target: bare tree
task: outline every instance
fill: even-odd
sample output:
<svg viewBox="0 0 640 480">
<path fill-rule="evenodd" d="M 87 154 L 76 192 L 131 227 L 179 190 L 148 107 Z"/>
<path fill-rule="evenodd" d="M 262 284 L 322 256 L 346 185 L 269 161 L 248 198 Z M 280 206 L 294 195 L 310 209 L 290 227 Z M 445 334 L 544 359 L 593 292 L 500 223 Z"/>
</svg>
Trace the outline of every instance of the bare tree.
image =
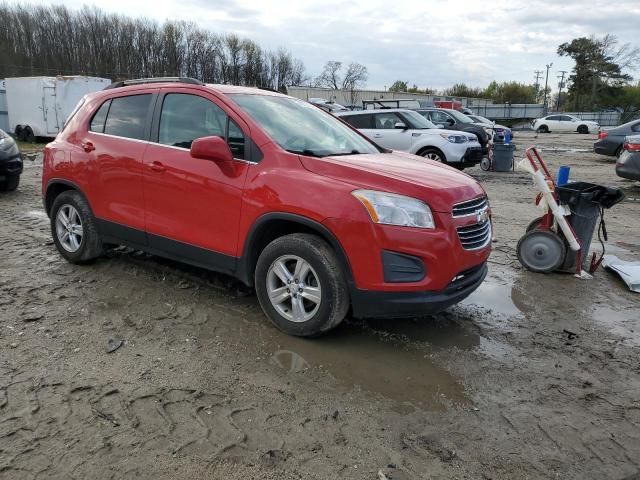
<svg viewBox="0 0 640 480">
<path fill-rule="evenodd" d="M 337 90 L 340 88 L 341 81 L 339 72 L 342 66 L 342 63 L 337 61 L 329 61 L 324 65 L 322 73 L 317 77 L 315 82 L 316 86 L 329 88 Z"/>
<path fill-rule="evenodd" d="M 342 82 L 342 88 L 349 92 L 351 105 L 355 105 L 359 99 L 358 91 L 364 87 L 367 79 L 368 79 L 368 71 L 366 66 L 354 62 L 349 65 Z"/>
<path fill-rule="evenodd" d="M 24 75 L 60 75 L 81 74 L 108 77 L 115 80 L 165 75 L 194 77 L 210 83 L 230 83 L 284 89 L 289 85 L 298 84 L 305 78 L 304 64 L 283 48 L 273 52 L 266 51 L 253 41 L 233 34 L 221 35 L 198 27 L 194 24 L 180 21 L 165 21 L 162 25 L 146 18 L 134 19 L 117 14 L 106 13 L 98 8 L 86 6 L 79 10 L 72 10 L 63 5 L 48 6 L 12 5 L 0 1 L 0 78 Z"/>
</svg>

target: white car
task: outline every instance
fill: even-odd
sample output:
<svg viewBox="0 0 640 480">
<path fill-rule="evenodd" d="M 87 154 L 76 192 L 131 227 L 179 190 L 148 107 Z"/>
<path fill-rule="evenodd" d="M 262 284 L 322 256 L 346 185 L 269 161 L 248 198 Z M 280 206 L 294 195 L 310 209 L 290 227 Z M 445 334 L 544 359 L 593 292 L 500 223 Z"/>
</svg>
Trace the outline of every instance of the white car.
<svg viewBox="0 0 640 480">
<path fill-rule="evenodd" d="M 403 151 L 424 157 L 436 161 L 448 164 L 461 170 L 465 168 L 480 163 L 482 156 L 482 148 L 476 136 L 472 133 L 453 130 L 439 129 L 431 122 L 415 111 L 403 109 L 382 109 L 353 112 L 337 112 L 333 114 L 345 121 L 382 147 L 393 150 Z"/>
<path fill-rule="evenodd" d="M 599 123 L 592 121 L 585 121 L 575 116 L 563 114 L 554 114 L 534 120 L 532 126 L 534 130 L 540 133 L 559 132 L 575 132 L 583 134 L 592 133 L 598 133 L 600 129 Z"/>
</svg>

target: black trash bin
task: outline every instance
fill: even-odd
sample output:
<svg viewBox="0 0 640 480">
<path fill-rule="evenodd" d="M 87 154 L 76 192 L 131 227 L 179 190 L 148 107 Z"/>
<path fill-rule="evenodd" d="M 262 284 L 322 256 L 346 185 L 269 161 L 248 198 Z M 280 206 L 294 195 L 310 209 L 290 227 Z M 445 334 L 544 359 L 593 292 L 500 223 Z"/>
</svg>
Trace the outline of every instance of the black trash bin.
<svg viewBox="0 0 640 480">
<path fill-rule="evenodd" d="M 602 208 L 609 208 L 622 200 L 625 196 L 620 189 L 607 187 L 586 182 L 572 182 L 555 188 L 560 204 L 569 206 L 571 213 L 568 221 L 573 228 L 581 244 L 582 260 L 582 268 L 586 266 L 594 233 Z M 567 248 L 567 256 L 559 270 L 563 271 L 575 272 L 577 265 L 577 253 Z"/>
<path fill-rule="evenodd" d="M 506 144 L 493 144 L 493 169 L 496 171 L 509 171 L 513 170 L 513 158 L 514 154 L 515 146 L 514 144 L 504 145 Z"/>
</svg>

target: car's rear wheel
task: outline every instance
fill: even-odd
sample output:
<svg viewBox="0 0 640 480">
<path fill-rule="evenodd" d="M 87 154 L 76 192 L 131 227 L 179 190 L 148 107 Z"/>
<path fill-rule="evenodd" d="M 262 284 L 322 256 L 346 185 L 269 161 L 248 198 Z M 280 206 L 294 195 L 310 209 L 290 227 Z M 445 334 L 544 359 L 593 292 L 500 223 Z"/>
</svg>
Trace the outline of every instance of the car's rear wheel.
<svg viewBox="0 0 640 480">
<path fill-rule="evenodd" d="M 52 235 L 56 246 L 60 254 L 69 262 L 75 264 L 88 263 L 102 255 L 102 246 L 97 229 L 94 217 L 88 204 L 84 198 L 79 192 L 70 190 L 62 193 L 54 200 L 50 214 Z"/>
<path fill-rule="evenodd" d="M 542 125 L 538 127 L 537 132 L 540 133 L 549 133 L 549 129 L 547 125 Z"/>
<path fill-rule="evenodd" d="M 579 127 L 578 125 L 577 132 L 580 134 L 587 134 L 589 133 L 589 129 L 588 126 L 584 125 L 580 125 Z"/>
<path fill-rule="evenodd" d="M 335 253 L 325 241 L 316 235 L 299 233 L 283 236 L 270 243 L 261 253 L 256 266 L 255 277 L 255 288 L 261 307 L 269 319 L 281 330 L 288 334 L 307 337 L 320 335 L 336 327 L 345 317 L 349 307 L 349 300 L 346 283 L 341 265 Z"/>
<path fill-rule="evenodd" d="M 446 158 L 442 152 L 437 149 L 433 148 L 426 148 L 419 153 L 421 156 L 430 160 L 445 164 L 447 163 Z"/>
<path fill-rule="evenodd" d="M 19 185 L 20 177 L 19 175 L 13 175 L 11 176 L 7 176 L 4 180 L 0 181 L 0 191 L 15 191 Z"/>
</svg>

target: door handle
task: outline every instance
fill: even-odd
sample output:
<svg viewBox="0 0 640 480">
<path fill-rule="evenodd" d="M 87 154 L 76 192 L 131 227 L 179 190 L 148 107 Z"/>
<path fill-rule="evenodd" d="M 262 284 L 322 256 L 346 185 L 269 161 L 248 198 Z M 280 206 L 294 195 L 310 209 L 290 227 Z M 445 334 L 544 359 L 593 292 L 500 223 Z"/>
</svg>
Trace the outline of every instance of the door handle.
<svg viewBox="0 0 640 480">
<path fill-rule="evenodd" d="M 383 136 L 384 135 L 378 134 L 374 134 L 374 138 L 382 138 Z"/>
<path fill-rule="evenodd" d="M 156 172 L 162 172 L 166 171 L 166 169 L 162 163 L 157 161 L 153 161 L 149 166 L 150 169 Z"/>
<path fill-rule="evenodd" d="M 88 141 L 81 143 L 81 147 L 82 147 L 84 151 L 88 153 L 95 150 L 95 147 L 92 142 Z"/>
</svg>

